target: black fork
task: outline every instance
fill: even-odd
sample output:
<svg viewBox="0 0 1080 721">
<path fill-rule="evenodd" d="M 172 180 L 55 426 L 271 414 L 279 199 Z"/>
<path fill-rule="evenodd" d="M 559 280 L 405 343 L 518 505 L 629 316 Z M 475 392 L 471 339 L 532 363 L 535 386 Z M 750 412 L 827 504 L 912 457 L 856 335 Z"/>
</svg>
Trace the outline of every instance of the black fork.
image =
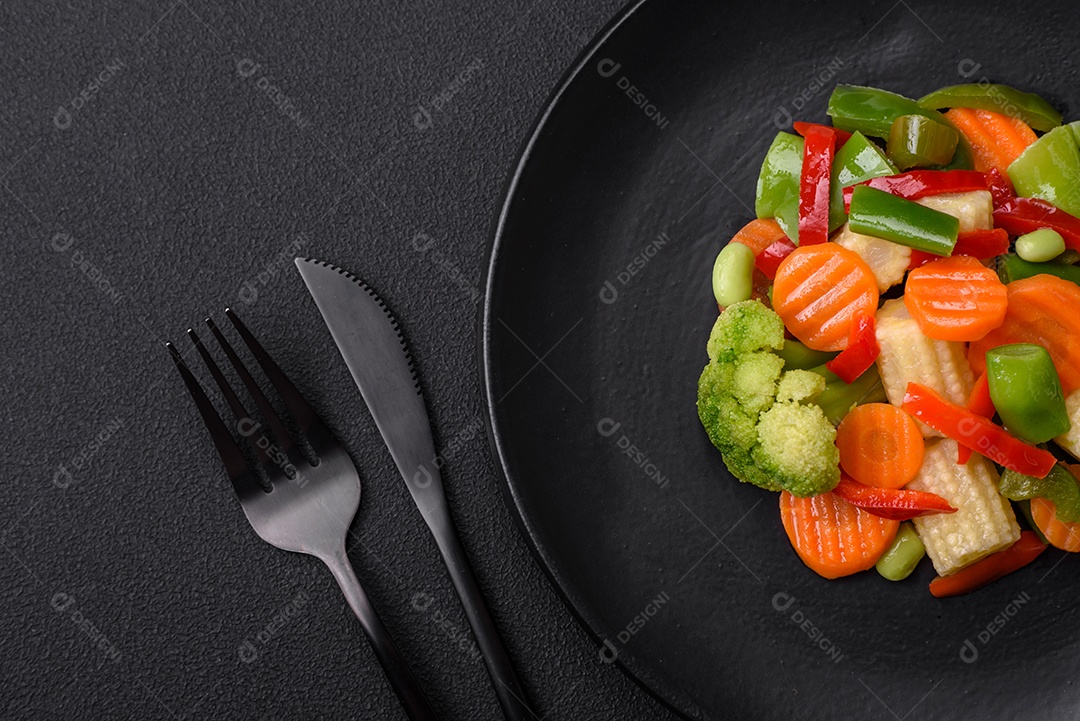
<svg viewBox="0 0 1080 721">
<path fill-rule="evenodd" d="M 351 458 L 299 391 L 230 308 L 224 311 L 250 350 L 291 417 L 296 432 L 290 430 L 223 334 L 210 318 L 205 320 L 268 427 L 264 428 L 249 412 L 193 329 L 188 332 L 232 412 L 239 441 L 217 411 L 172 343 L 165 344 L 208 430 L 251 526 L 262 539 L 281 549 L 314 555 L 328 566 L 362 626 L 377 657 L 410 719 L 417 721 L 435 721 L 436 716 L 421 687 L 364 592 L 345 553 L 345 536 L 360 504 L 360 477 Z M 252 456 L 246 457 L 239 443 L 249 445 Z"/>
</svg>

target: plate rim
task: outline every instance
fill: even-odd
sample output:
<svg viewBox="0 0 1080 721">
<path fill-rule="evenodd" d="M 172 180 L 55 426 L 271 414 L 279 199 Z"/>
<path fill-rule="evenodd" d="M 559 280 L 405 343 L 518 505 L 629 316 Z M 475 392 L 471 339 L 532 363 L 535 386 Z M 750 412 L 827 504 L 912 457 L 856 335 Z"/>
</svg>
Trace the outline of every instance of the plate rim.
<svg viewBox="0 0 1080 721">
<path fill-rule="evenodd" d="M 496 404 L 493 400 L 493 368 L 490 327 L 493 321 L 492 294 L 496 265 L 517 189 L 550 118 L 564 96 L 607 43 L 649 0 L 631 0 L 600 29 L 564 72 L 544 102 L 516 154 L 511 172 L 500 193 L 499 208 L 488 233 L 483 281 L 484 295 L 478 314 L 479 335 L 478 351 L 486 432 L 505 505 L 536 562 L 563 603 L 578 624 L 597 645 L 599 654 L 604 642 L 583 607 L 576 602 L 555 572 L 553 561 L 538 542 L 535 531 L 524 511 L 522 501 L 510 477 L 502 439 L 495 426 Z M 686 696 L 664 683 L 664 694 L 653 686 L 660 684 L 637 664 L 628 663 L 620 655 L 612 662 L 626 676 L 669 711 L 684 719 L 704 718 L 704 712 Z"/>
</svg>

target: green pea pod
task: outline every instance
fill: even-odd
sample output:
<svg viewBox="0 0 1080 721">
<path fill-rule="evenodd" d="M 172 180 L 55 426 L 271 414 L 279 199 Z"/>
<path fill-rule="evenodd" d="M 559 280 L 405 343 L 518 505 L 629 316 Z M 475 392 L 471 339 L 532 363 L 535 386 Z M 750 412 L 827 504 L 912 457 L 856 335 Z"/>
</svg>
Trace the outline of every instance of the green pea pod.
<svg viewBox="0 0 1080 721">
<path fill-rule="evenodd" d="M 815 398 L 815 403 L 821 407 L 826 416 L 833 425 L 837 425 L 855 406 L 869 403 L 883 403 L 888 401 L 877 367 L 873 365 L 849 385 L 822 365 L 808 369 L 826 378 L 826 388 Z"/>
<path fill-rule="evenodd" d="M 1040 274 L 1049 274 L 1080 285 L 1080 267 L 1062 262 L 1052 262 L 1036 263 L 1024 260 L 1016 254 L 1007 254 L 999 258 L 997 268 L 1000 279 L 1006 284 Z"/>
<path fill-rule="evenodd" d="M 1071 425 L 1059 376 L 1048 351 L 1040 345 L 1025 343 L 998 346 L 986 352 L 986 371 L 991 400 L 1008 431 L 1028 443 L 1042 443 L 1067 432 Z"/>
<path fill-rule="evenodd" d="M 982 83 L 956 85 L 942 88 L 919 99 L 918 104 L 924 108 L 937 110 L 956 107 L 989 110 L 1018 118 L 1036 130 L 1045 132 L 1061 125 L 1063 115 L 1040 96 L 1032 93 L 1023 92 L 1006 85 Z"/>
<path fill-rule="evenodd" d="M 853 132 L 858 131 L 867 136 L 886 139 L 896 118 L 905 115 L 922 115 L 958 132 L 954 125 L 940 113 L 935 110 L 924 108 L 912 99 L 893 93 L 875 88 L 842 84 L 836 86 L 829 100 L 827 111 L 836 127 Z M 973 157 L 970 145 L 960 133 L 955 155 L 945 169 L 973 169 Z"/>
<path fill-rule="evenodd" d="M 758 177 L 755 200 L 755 212 L 758 218 L 773 218 L 779 207 L 793 197 L 797 206 L 802 169 L 804 141 L 800 136 L 780 131 L 774 139 L 767 152 Z"/>
<path fill-rule="evenodd" d="M 1034 498 L 1044 498 L 1053 502 L 1056 510 L 1056 518 L 1063 522 L 1080 522 L 1080 487 L 1075 476 L 1063 466 L 1058 464 L 1042 479 L 1024 475 L 1008 469 L 1002 474 L 999 483 L 999 489 L 1002 495 L 1011 500 L 1018 501 L 1028 501 Z"/>
<path fill-rule="evenodd" d="M 847 213 L 843 207 L 842 189 L 874 178 L 896 174 L 898 170 L 872 141 L 868 140 L 861 132 L 855 132 L 839 150 L 834 157 L 832 170 L 829 229 L 831 233 L 847 221 Z"/>
<path fill-rule="evenodd" d="M 1071 215 L 1080 216 L 1080 149 L 1077 142 L 1077 134 L 1071 126 L 1063 126 L 1048 132 L 1031 145 L 1009 165 L 1007 172 L 1017 194 L 1021 196 L 1040 198 L 1049 202 Z"/>
<path fill-rule="evenodd" d="M 919 167 L 941 166 L 951 161 L 959 139 L 959 133 L 954 130 L 921 115 L 904 115 L 897 118 L 892 124 L 887 143 L 887 152 L 890 159 L 902 170 Z"/>
<path fill-rule="evenodd" d="M 797 340 L 786 339 L 783 346 L 775 353 L 785 361 L 784 370 L 807 370 L 822 365 L 836 357 L 836 352 L 817 351 L 809 348 Z"/>
<path fill-rule="evenodd" d="M 849 227 L 855 232 L 891 241 L 940 256 L 950 256 L 958 236 L 959 220 L 953 216 L 865 185 L 854 186 L 850 206 Z"/>
<path fill-rule="evenodd" d="M 879 559 L 875 565 L 876 570 L 885 578 L 892 581 L 899 581 L 908 577 L 914 570 L 925 554 L 925 549 L 924 545 L 910 522 L 902 522 L 891 545 Z"/>
</svg>

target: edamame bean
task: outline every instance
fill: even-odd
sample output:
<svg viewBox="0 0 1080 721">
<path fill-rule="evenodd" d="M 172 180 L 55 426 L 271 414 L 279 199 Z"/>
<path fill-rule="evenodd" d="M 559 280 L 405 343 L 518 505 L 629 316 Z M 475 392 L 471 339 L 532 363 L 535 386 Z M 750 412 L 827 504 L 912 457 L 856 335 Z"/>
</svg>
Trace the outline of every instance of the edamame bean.
<svg viewBox="0 0 1080 721">
<path fill-rule="evenodd" d="M 1050 261 L 1063 253 L 1066 248 L 1063 238 L 1058 232 L 1050 228 L 1041 228 L 1021 236 L 1016 241 L 1016 252 L 1024 260 L 1038 263 Z"/>
<path fill-rule="evenodd" d="M 910 575 L 925 554 L 925 547 L 910 522 L 903 522 L 900 526 L 892 544 L 888 550 L 880 557 L 875 566 L 876 570 L 885 578 L 892 581 L 900 581 Z"/>
<path fill-rule="evenodd" d="M 735 303 L 750 299 L 753 291 L 754 252 L 744 243 L 730 242 L 719 253 L 714 264 L 712 279 L 714 294 L 718 304 L 725 308 Z"/>
</svg>

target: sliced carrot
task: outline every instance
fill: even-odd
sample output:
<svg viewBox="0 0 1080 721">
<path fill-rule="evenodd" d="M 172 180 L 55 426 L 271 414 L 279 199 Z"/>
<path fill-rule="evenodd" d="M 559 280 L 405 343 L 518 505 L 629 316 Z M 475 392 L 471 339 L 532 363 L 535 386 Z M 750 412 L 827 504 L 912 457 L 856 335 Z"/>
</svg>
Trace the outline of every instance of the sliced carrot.
<svg viewBox="0 0 1080 721">
<path fill-rule="evenodd" d="M 830 492 L 807 498 L 796 497 L 785 491 L 780 494 L 781 519 L 790 542 L 804 563 L 821 576 L 831 579 L 849 575 L 872 567 L 893 541 L 899 526 L 898 521 L 881 518 L 858 508 Z"/>
<path fill-rule="evenodd" d="M 969 395 L 966 405 L 967 409 L 980 416 L 990 419 L 995 415 L 996 411 L 990 394 L 987 375 L 983 373 L 977 379 Z M 958 444 L 958 465 L 965 465 L 970 458 L 972 451 L 969 447 Z"/>
<path fill-rule="evenodd" d="M 988 110 L 965 108 L 952 108 L 945 115 L 969 141 L 972 148 L 975 169 L 985 173 L 995 168 L 1003 175 L 1011 163 L 1030 145 L 1036 141 L 1037 137 L 1032 129 L 1020 119 Z"/>
<path fill-rule="evenodd" d="M 968 256 L 952 256 L 931 262 L 910 272 L 905 286 L 904 301 L 909 312 L 923 333 L 930 338 L 949 341 L 972 341 L 980 339 L 1002 324 L 1007 311 L 1007 290 L 995 272 L 984 266 L 978 259 Z"/>
<path fill-rule="evenodd" d="M 1029 278 L 1012 282 L 1007 287 L 1008 306 L 1003 323 L 970 346 L 968 359 L 975 373 L 985 373 L 985 355 L 987 351 L 997 346 L 1015 343 L 1033 343 L 1045 347 L 1052 357 L 1067 396 L 1080 387 L 1080 303 L 1080 287 L 1069 281 L 1046 274 L 1040 274 Z"/>
<path fill-rule="evenodd" d="M 796 248 L 778 267 L 773 288 L 773 307 L 795 337 L 813 350 L 828 351 L 843 350 L 847 345 L 852 325 L 857 317 L 876 314 L 879 295 L 876 280 L 872 270 L 856 253 L 832 242 Z"/>
<path fill-rule="evenodd" d="M 841 466 L 846 473 L 862 484 L 890 489 L 900 489 L 914 478 L 922 465 L 925 445 L 923 437 L 915 421 L 902 409 L 886 403 L 870 403 L 855 407 L 846 415 L 837 428 L 836 442 L 839 452 Z"/>
<path fill-rule="evenodd" d="M 1056 508 L 1053 502 L 1044 498 L 1033 498 L 1030 502 L 1032 517 L 1039 529 L 1050 544 L 1056 548 L 1070 552 L 1080 552 L 1080 522 L 1064 522 L 1056 519 Z"/>
<path fill-rule="evenodd" d="M 738 242 L 750 247 L 756 256 L 778 240 L 788 237 L 774 219 L 754 219 L 741 228 L 732 238 L 732 242 Z"/>
</svg>

